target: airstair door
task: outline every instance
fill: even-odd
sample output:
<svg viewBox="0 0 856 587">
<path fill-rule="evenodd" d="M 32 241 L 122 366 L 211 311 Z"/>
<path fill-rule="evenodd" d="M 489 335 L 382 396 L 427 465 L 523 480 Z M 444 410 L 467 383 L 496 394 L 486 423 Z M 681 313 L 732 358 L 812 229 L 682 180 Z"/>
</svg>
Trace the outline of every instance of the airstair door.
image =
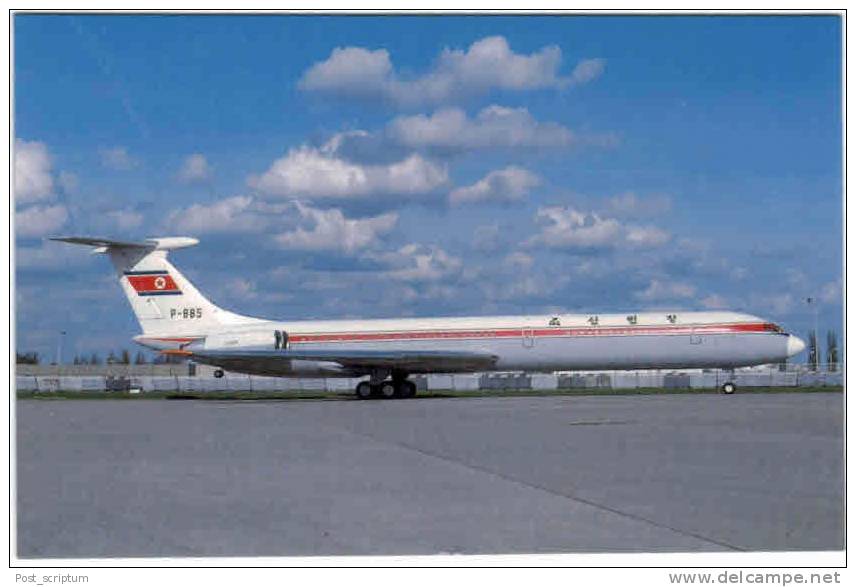
<svg viewBox="0 0 856 587">
<path fill-rule="evenodd" d="M 533 328 L 527 327 L 522 330 L 522 343 L 525 348 L 534 348 L 534 333 Z"/>
</svg>

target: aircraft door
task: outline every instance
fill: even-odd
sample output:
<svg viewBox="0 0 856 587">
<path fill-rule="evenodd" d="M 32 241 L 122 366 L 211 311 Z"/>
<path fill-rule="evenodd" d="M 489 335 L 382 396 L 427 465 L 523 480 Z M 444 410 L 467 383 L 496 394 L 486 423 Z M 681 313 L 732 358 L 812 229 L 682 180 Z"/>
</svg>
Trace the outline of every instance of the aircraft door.
<svg viewBox="0 0 856 587">
<path fill-rule="evenodd" d="M 274 333 L 274 350 L 284 350 L 288 348 L 289 343 L 288 339 L 289 339 L 287 331 L 281 330 L 283 331 L 277 330 Z"/>
<path fill-rule="evenodd" d="M 533 328 L 527 327 L 522 330 L 522 343 L 525 348 L 533 348 L 535 340 L 534 339 L 534 333 Z"/>
</svg>

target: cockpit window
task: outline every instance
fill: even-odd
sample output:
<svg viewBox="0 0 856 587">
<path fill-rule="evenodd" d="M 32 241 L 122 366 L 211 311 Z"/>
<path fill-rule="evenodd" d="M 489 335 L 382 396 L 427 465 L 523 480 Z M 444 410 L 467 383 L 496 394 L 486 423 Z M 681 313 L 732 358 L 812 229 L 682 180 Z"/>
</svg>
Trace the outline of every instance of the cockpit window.
<svg viewBox="0 0 856 587">
<path fill-rule="evenodd" d="M 766 325 L 767 329 L 767 330 L 778 333 L 784 333 L 784 329 L 778 325 L 773 323 L 769 323 Z"/>
</svg>

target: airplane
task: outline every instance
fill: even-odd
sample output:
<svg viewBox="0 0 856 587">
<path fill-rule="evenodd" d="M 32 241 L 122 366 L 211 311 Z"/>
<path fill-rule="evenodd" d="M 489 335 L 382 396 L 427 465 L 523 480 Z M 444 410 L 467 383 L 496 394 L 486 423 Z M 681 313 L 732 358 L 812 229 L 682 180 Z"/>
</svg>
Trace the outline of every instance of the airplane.
<svg viewBox="0 0 856 587">
<path fill-rule="evenodd" d="M 576 314 L 347 320 L 277 321 L 239 315 L 214 305 L 167 260 L 168 252 L 200 243 L 192 237 L 149 238 L 135 242 L 86 237 L 55 237 L 50 240 L 94 247 L 92 252 L 108 255 L 143 332 L 133 339 L 145 347 L 216 367 L 214 377 L 223 377 L 226 371 L 277 377 L 330 377 L 363 378 L 354 389 L 357 398 L 414 398 L 417 386 L 408 378 L 413 374 L 503 371 L 546 372 L 564 371 L 706 368 L 728 368 L 781 362 L 805 349 L 805 342 L 771 322 L 748 314 L 732 312 L 637 312 L 617 314 Z M 721 392 L 734 393 L 737 387 L 730 380 L 722 385 Z"/>
</svg>

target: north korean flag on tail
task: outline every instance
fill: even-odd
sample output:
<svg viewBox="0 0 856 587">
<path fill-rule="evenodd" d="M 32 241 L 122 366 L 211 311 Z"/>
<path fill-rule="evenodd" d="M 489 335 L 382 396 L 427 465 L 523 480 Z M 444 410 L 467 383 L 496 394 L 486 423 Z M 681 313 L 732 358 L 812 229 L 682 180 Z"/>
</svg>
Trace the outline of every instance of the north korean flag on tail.
<svg viewBox="0 0 856 587">
<path fill-rule="evenodd" d="M 124 274 L 135 291 L 141 296 L 166 295 L 182 295 L 181 291 L 166 270 L 154 270 L 152 271 L 125 271 Z"/>
</svg>

